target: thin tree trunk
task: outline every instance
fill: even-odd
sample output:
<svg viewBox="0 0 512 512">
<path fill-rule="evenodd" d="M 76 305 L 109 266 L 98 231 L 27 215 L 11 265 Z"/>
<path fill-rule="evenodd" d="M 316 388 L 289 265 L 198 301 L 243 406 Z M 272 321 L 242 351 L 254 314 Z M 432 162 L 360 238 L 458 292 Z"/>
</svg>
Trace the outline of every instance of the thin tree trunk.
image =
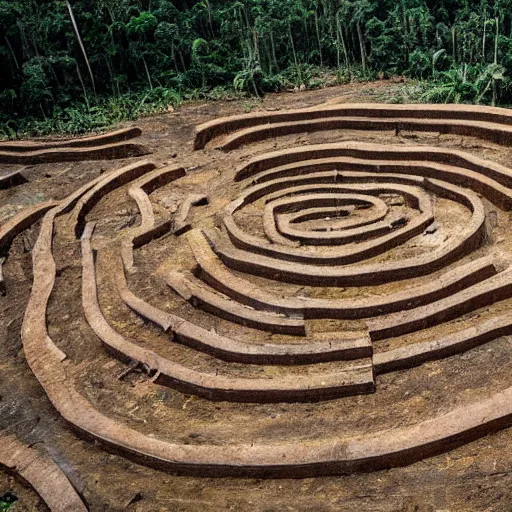
<svg viewBox="0 0 512 512">
<path fill-rule="evenodd" d="M 308 26 L 306 17 L 303 17 L 303 21 L 304 37 L 299 39 L 303 41 L 304 41 L 304 53 L 306 57 L 306 60 L 309 64 L 310 43 L 309 39 Z"/>
<path fill-rule="evenodd" d="M 253 60 L 252 59 L 254 55 L 255 50 L 256 49 L 252 48 L 251 41 L 251 35 L 252 29 L 251 31 L 250 23 L 247 11 L 247 10 L 244 6 L 243 11 L 246 24 L 246 37 L 248 46 L 249 54 L 249 59 Z"/>
<path fill-rule="evenodd" d="M 212 40 L 215 39 L 215 35 L 212 18 L 212 9 L 210 4 L 208 0 L 205 3 L 207 7 L 208 19 L 209 26 L 212 37 Z"/>
<path fill-rule="evenodd" d="M 314 14 L 315 22 L 315 26 L 318 44 L 319 51 L 320 63 L 321 67 L 323 67 L 323 61 L 322 48 L 320 34 L 319 30 L 318 17 L 316 10 Z"/>
<path fill-rule="evenodd" d="M 150 73 L 145 59 L 143 55 L 142 58 L 142 59 L 147 77 L 151 92 L 153 90 L 153 86 Z"/>
<path fill-rule="evenodd" d="M 482 64 L 485 64 L 485 56 L 486 38 L 486 25 L 487 21 L 484 19 L 483 29 L 482 48 Z"/>
<path fill-rule="evenodd" d="M 355 62 L 356 60 L 356 54 L 354 49 L 356 46 L 356 35 L 357 31 L 351 30 L 350 33 L 351 39 L 351 43 L 352 43 L 349 49 L 350 49 L 351 56 L 353 61 Z"/>
<path fill-rule="evenodd" d="M 452 52 L 454 61 L 457 63 L 456 52 L 456 33 L 454 25 L 452 28 Z"/>
<path fill-rule="evenodd" d="M 94 93 L 96 93 L 96 89 L 94 77 L 92 71 L 88 57 L 80 35 L 76 21 L 73 12 L 70 2 L 66 0 L 66 2 L 74 29 L 76 36 L 87 66 L 91 80 Z"/>
<path fill-rule="evenodd" d="M 347 48 L 345 41 L 345 38 L 343 34 L 343 29 L 340 25 L 340 36 L 342 44 L 342 47 L 346 63 L 346 66 L 350 74 L 351 71 L 351 67 Z"/>
<path fill-rule="evenodd" d="M 178 49 L 178 53 L 180 58 L 180 60 L 183 70 L 183 72 L 186 72 L 187 70 L 183 55 L 181 51 L 181 50 Z"/>
<path fill-rule="evenodd" d="M 409 62 L 410 49 L 409 47 L 408 26 L 407 13 L 407 9 L 403 3 L 402 4 L 403 17 L 404 35 L 404 44 L 406 51 L 406 62 Z"/>
<path fill-rule="evenodd" d="M 109 59 L 108 55 L 106 55 L 104 54 L 103 56 L 105 60 L 109 74 L 111 83 L 112 92 L 115 96 L 116 93 L 114 77 L 112 68 Z"/>
<path fill-rule="evenodd" d="M 267 71 L 270 76 L 273 72 L 273 64 L 269 46 L 268 41 L 267 39 L 264 39 L 264 44 L 265 54 L 267 62 Z"/>
<path fill-rule="evenodd" d="M 106 8 L 110 16 L 112 23 L 115 23 L 115 19 L 113 13 L 113 12 L 110 6 L 106 6 Z"/>
<path fill-rule="evenodd" d="M 179 73 L 178 67 L 177 65 L 175 47 L 174 42 L 172 42 L 171 45 L 171 52 L 174 66 L 177 73 Z"/>
<path fill-rule="evenodd" d="M 339 18 L 339 14 L 338 12 L 337 19 L 337 31 L 339 35 L 339 39 L 340 38 L 343 51 L 345 62 L 346 67 L 349 73 L 351 72 L 350 65 L 349 57 L 342 26 Z"/>
<path fill-rule="evenodd" d="M 498 48 L 499 26 L 499 21 L 498 17 L 495 18 L 496 22 L 495 47 L 494 48 L 494 64 L 497 65 L 498 61 Z M 492 106 L 496 106 L 497 100 L 497 86 L 496 79 L 494 78 L 492 79 L 493 91 Z"/>
<path fill-rule="evenodd" d="M 299 85 L 302 83 L 302 79 L 301 72 L 299 68 L 299 66 L 297 56 L 293 39 L 292 28 L 291 30 L 291 25 L 289 22 L 288 27 L 289 37 L 290 39 L 292 50 L 295 66 L 298 76 L 300 84 Z"/>
<path fill-rule="evenodd" d="M 55 81 L 58 85 L 58 86 L 62 85 L 60 83 L 57 75 L 54 68 L 50 62 L 47 62 L 47 65 Z"/>
<path fill-rule="evenodd" d="M 248 54 L 247 52 L 246 43 L 246 39 L 244 35 L 243 35 L 245 31 L 244 25 L 244 21 L 243 16 L 241 10 L 237 10 L 238 14 L 240 26 L 241 34 L 240 32 L 241 49 L 242 47 L 243 58 L 246 60 L 250 59 L 250 54 L 251 56 L 250 49 Z"/>
<path fill-rule="evenodd" d="M 253 35 L 253 41 L 255 56 L 259 63 L 260 62 L 261 64 L 261 58 L 258 39 L 258 34 L 256 29 L 253 29 L 252 33 Z"/>
<path fill-rule="evenodd" d="M 261 99 L 260 95 L 258 91 L 256 83 L 254 79 L 254 74 L 251 75 L 251 80 L 255 94 L 258 99 Z"/>
<path fill-rule="evenodd" d="M 90 107 L 90 106 L 87 93 L 83 79 L 81 74 L 80 69 L 77 62 L 75 61 L 76 68 L 77 74 L 83 90 L 86 103 L 88 110 Z"/>
<path fill-rule="evenodd" d="M 340 38 L 340 33 L 338 29 L 336 29 L 336 42 L 337 62 L 337 68 L 339 69 L 341 68 L 340 51 L 340 45 L 341 47 Z"/>
<path fill-rule="evenodd" d="M 499 20 L 497 16 L 496 19 L 496 30 L 495 39 L 494 58 L 494 64 L 497 64 L 498 62 L 498 47 L 499 27 Z"/>
<path fill-rule="evenodd" d="M 31 55 L 30 52 L 29 47 L 24 28 L 21 22 L 17 22 L 18 29 L 19 27 L 22 43 L 23 53 L 27 60 L 29 59 Z"/>
<path fill-rule="evenodd" d="M 17 69 L 20 69 L 20 66 L 13 49 L 9 40 L 7 37 L 8 36 L 5 36 L 5 40 L 12 56 L 15 63 Z"/>
<path fill-rule="evenodd" d="M 356 22 L 358 23 L 356 24 L 359 41 L 361 56 L 361 64 L 362 62 L 363 73 L 366 73 L 366 52 L 365 48 L 364 37 L 362 31 L 360 22 Z"/>
<path fill-rule="evenodd" d="M 278 60 L 277 62 L 276 53 L 274 39 L 272 30 L 270 30 L 270 38 L 272 55 L 276 71 L 279 71 Z"/>
</svg>

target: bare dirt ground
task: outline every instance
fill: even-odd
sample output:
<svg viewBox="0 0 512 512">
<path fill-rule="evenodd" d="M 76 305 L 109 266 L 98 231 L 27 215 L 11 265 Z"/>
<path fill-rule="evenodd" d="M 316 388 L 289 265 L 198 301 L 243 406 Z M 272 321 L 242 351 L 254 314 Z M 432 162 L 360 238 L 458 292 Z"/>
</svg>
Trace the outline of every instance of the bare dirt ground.
<svg viewBox="0 0 512 512">
<path fill-rule="evenodd" d="M 31 287 L 32 273 L 30 248 L 37 237 L 38 225 L 14 241 L 5 269 L 7 295 L 0 298 L 0 429 L 12 429 L 24 443 L 43 446 L 82 494 L 91 511 L 185 512 L 230 510 L 247 512 L 330 511 L 508 511 L 512 509 L 512 429 L 501 431 L 447 453 L 401 468 L 347 476 L 300 479 L 192 478 L 155 470 L 107 452 L 103 447 L 77 436 L 58 416 L 25 361 L 19 331 Z M 142 373 L 133 372 L 121 381 L 117 377 L 126 366 L 110 358 L 84 320 L 80 298 L 80 248 L 64 219 L 57 221 L 55 241 L 58 276 L 48 311 L 49 335 L 75 365 L 81 378 L 80 392 L 101 411 L 146 434 L 188 444 L 221 444 L 321 439 L 330 436 L 342 437 L 407 425 L 488 396 L 511 385 L 512 339 L 505 336 L 468 352 L 411 369 L 379 376 L 376 393 L 311 404 L 250 404 L 208 401 L 153 384 Z M 192 146 L 195 125 L 217 117 L 263 109 L 299 108 L 329 102 L 386 102 L 395 98 L 399 84 L 384 81 L 371 84 L 356 84 L 315 91 L 268 95 L 261 103 L 250 100 L 185 105 L 176 112 L 137 121 L 144 133 L 140 139 L 153 153 L 147 157 L 159 165 L 165 163 L 192 169 L 178 184 L 169 184 L 151 195 L 156 213 L 174 212 L 184 194 L 197 191 L 209 194 L 210 205 L 193 210 L 193 225 L 209 228 L 216 224 L 215 213 L 240 190 L 232 181 L 235 168 L 252 156 L 272 150 L 306 144 L 352 140 L 410 145 L 423 144 L 460 149 L 508 165 L 512 154 L 509 149 L 475 139 L 446 135 L 403 133 L 396 137 L 387 133 L 334 131 L 295 135 L 260 142 L 226 154 L 212 149 L 194 152 Z M 169 266 L 190 269 L 194 258 L 181 240 L 164 236 L 136 253 L 138 272 L 129 280 L 141 297 L 209 329 L 240 339 L 280 342 L 289 338 L 239 326 L 198 310 L 171 293 L 161 278 Z M 115 293 L 108 253 L 97 261 L 100 284 L 100 302 L 110 323 L 123 328 L 123 333 L 175 361 L 199 370 L 253 378 L 279 376 L 285 369 L 226 363 L 178 344 L 170 344 L 166 336 L 144 324 L 123 305 Z M 31 165 L 24 170 L 28 183 L 0 192 L 0 224 L 26 206 L 51 199 L 61 199 L 102 173 L 131 162 L 126 160 Z M 137 208 L 123 187 L 102 199 L 87 219 L 98 220 L 96 245 L 113 238 L 121 229 L 138 224 Z M 279 293 L 329 298 L 335 295 L 345 297 L 393 292 L 393 284 L 380 287 L 333 289 L 285 285 L 252 276 L 251 281 Z M 488 243 L 466 261 L 488 253 L 509 254 L 512 249 L 509 215 L 485 203 L 491 221 Z M 11 510 L 47 510 L 34 492 L 13 476 L 0 471 L 0 494 L 11 489 L 21 498 Z M 439 232 L 449 236 L 467 221 L 467 212 L 448 199 L 437 204 Z M 457 330 L 476 317 L 511 308 L 512 300 L 506 300 L 457 319 Z M 328 363 L 307 367 L 287 368 L 286 373 L 317 372 L 338 368 L 342 363 Z M 341 324 L 313 321 L 306 325 L 310 335 L 339 329 Z M 408 244 L 375 259 L 403 257 L 404 253 L 432 250 Z M 452 332 L 453 322 L 407 336 L 407 341 L 427 335 Z M 260 234 L 249 209 L 237 219 L 249 232 Z M 343 322 L 342 328 L 357 331 L 361 326 L 357 321 Z M 404 337 L 383 341 L 399 347 Z M 428 282 L 432 276 L 410 280 L 411 284 Z"/>
</svg>

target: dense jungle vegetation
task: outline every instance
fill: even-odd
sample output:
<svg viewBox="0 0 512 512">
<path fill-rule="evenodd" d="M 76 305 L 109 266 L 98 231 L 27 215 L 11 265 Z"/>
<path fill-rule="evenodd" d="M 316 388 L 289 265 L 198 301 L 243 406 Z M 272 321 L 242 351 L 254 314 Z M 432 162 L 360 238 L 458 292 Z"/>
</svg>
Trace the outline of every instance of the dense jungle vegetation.
<svg viewBox="0 0 512 512">
<path fill-rule="evenodd" d="M 301 0 L 0 0 L 0 134 L 13 137 L 24 133 L 34 135 L 52 132 L 80 133 L 99 128 L 146 113 L 168 109 L 186 99 L 203 98 L 226 98 L 243 95 L 262 96 L 265 92 L 293 88 L 313 88 L 325 85 L 402 74 L 415 80 L 415 95 L 422 101 L 512 104 L 512 2 L 506 0 Z"/>
</svg>

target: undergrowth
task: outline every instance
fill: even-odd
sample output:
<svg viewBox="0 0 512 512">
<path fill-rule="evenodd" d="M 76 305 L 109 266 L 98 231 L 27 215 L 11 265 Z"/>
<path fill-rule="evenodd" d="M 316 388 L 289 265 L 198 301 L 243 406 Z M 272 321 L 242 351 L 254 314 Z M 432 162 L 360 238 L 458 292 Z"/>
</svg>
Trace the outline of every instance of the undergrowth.
<svg viewBox="0 0 512 512">
<path fill-rule="evenodd" d="M 206 87 L 179 91 L 159 86 L 150 90 L 109 97 L 105 96 L 90 97 L 87 103 L 77 101 L 65 107 L 55 106 L 50 116 L 10 116 L 0 112 L 0 138 L 12 139 L 57 134 L 74 136 L 106 130 L 126 121 L 132 121 L 145 116 L 176 111 L 184 102 L 201 100 L 214 101 L 246 100 L 242 105 L 245 112 L 250 112 L 259 104 L 257 100 L 269 92 L 309 90 L 357 82 L 366 82 L 384 77 L 380 74 L 353 68 L 349 74 L 346 70 L 338 70 L 302 65 L 297 68 L 293 66 L 271 79 L 259 74 L 238 74 L 232 84 L 210 88 Z M 495 103 L 493 84 L 500 81 L 503 90 L 510 90 L 511 84 L 505 77 L 503 68 L 494 64 L 486 66 L 462 66 L 435 73 L 431 79 L 412 78 L 407 80 L 406 84 L 394 90 L 382 100 L 391 103 L 447 103 L 490 104 Z"/>
<path fill-rule="evenodd" d="M 17 496 L 13 493 L 8 491 L 4 493 L 4 494 L 0 496 L 0 512 L 5 512 L 9 511 L 14 504 L 18 500 Z"/>
<path fill-rule="evenodd" d="M 87 103 L 78 100 L 65 107 L 56 105 L 50 115 L 38 116 L 9 116 L 0 111 L 0 137 L 12 139 L 27 137 L 36 137 L 54 134 L 77 135 L 101 131 L 111 128 L 122 122 L 135 120 L 148 115 L 171 112 L 179 108 L 184 102 L 201 100 L 214 101 L 230 101 L 246 99 L 244 110 L 248 112 L 256 105 L 255 101 L 269 92 L 276 92 L 288 90 L 309 90 L 343 84 L 353 81 L 368 81 L 376 78 L 375 74 L 356 71 L 349 76 L 345 73 L 325 68 L 301 65 L 299 70 L 293 66 L 282 73 L 271 78 L 261 76 L 237 75 L 232 84 L 210 88 L 206 87 L 180 91 L 162 87 L 157 87 L 151 90 L 108 97 L 89 97 Z"/>
</svg>

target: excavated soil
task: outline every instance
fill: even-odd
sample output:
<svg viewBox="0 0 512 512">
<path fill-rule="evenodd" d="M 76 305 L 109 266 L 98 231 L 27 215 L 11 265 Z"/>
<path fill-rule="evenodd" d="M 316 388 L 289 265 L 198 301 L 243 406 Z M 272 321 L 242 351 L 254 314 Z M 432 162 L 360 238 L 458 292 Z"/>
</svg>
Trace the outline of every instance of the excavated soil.
<svg viewBox="0 0 512 512">
<path fill-rule="evenodd" d="M 104 447 L 76 434 L 56 413 L 25 361 L 19 333 L 32 282 L 31 248 L 37 237 L 39 223 L 15 239 L 4 267 L 7 295 L 0 298 L 0 429 L 10 429 L 27 445 L 39 444 L 63 470 L 92 511 L 184 512 L 230 510 L 248 512 L 318 511 L 509 511 L 512 507 L 512 429 L 504 430 L 445 453 L 405 467 L 347 476 L 295 479 L 214 478 L 181 476 L 153 469 L 106 451 Z M 471 350 L 409 369 L 377 376 L 376 392 L 314 403 L 261 404 L 212 401 L 155 384 L 146 373 L 137 369 L 124 375 L 126 365 L 110 356 L 84 319 L 80 291 L 82 272 L 80 246 L 67 216 L 55 222 L 54 253 L 58 273 L 48 309 L 48 333 L 73 365 L 79 392 L 101 412 L 146 435 L 184 444 L 246 444 L 341 438 L 407 426 L 488 397 L 512 385 L 512 337 L 502 337 Z M 307 107 L 328 102 L 385 102 L 393 99 L 398 84 L 382 82 L 268 96 L 261 103 L 245 101 L 185 105 L 176 112 L 139 120 L 143 135 L 136 140 L 153 151 L 148 158 L 158 164 L 186 167 L 188 175 L 155 191 L 151 197 L 157 220 L 177 211 L 182 197 L 190 193 L 205 193 L 210 204 L 193 208 L 190 219 L 193 226 L 213 230 L 219 223 L 217 212 L 239 194 L 241 185 L 233 181 L 235 169 L 250 158 L 270 151 L 303 145 L 349 141 L 433 146 L 456 149 L 506 165 L 511 161 L 512 149 L 469 137 L 408 132 L 390 136 L 389 132 L 335 130 L 286 136 L 255 143 L 227 153 L 210 148 L 193 152 L 194 126 L 218 117 L 252 111 Z M 314 375 L 343 369 L 349 363 L 341 361 L 288 367 L 227 362 L 170 340 L 170 335 L 138 318 L 121 300 L 115 290 L 114 269 L 117 260 L 109 245 L 122 230 L 139 225 L 140 214 L 125 185 L 103 197 L 86 219 L 97 221 L 93 246 L 103 249 L 96 259 L 100 305 L 109 323 L 129 338 L 171 360 L 204 372 L 236 377 L 267 379 L 284 375 Z M 135 251 L 136 273 L 127 277 L 132 290 L 149 303 L 232 339 L 279 343 L 289 343 L 294 337 L 243 326 L 200 310 L 173 293 L 163 279 L 170 268 L 193 271 L 195 259 L 184 238 L 164 236 Z M 0 224 L 26 206 L 64 197 L 101 174 L 139 159 L 30 165 L 22 171 L 29 182 L 0 192 Z M 436 198 L 436 235 L 418 244 L 417 237 L 367 262 L 385 262 L 428 253 L 469 221 L 468 211 L 453 200 Z M 347 298 L 383 295 L 400 290 L 400 281 L 371 287 L 320 287 L 281 283 L 261 277 L 233 272 L 269 291 L 290 297 Z M 511 309 L 511 298 L 458 317 L 455 321 L 373 343 L 376 352 L 455 332 L 474 322 Z M 464 259 L 464 264 L 488 253 L 502 258 L 512 254 L 511 216 L 484 200 L 487 219 L 487 243 Z M 12 510 L 47 510 L 35 493 L 12 474 L 0 471 L 0 494 L 11 489 L 20 498 Z M 365 327 L 361 320 L 315 320 L 305 320 L 307 336 L 344 330 L 358 332 Z M 262 199 L 235 214 L 236 221 L 251 235 L 264 237 L 261 221 Z M 393 197 L 387 199 L 396 215 L 412 215 L 408 207 Z M 408 280 L 409 285 L 423 285 L 438 277 L 438 272 Z M 461 265 L 457 262 L 443 268 L 443 272 Z M 20 166 L 4 166 L 7 171 Z"/>
</svg>

